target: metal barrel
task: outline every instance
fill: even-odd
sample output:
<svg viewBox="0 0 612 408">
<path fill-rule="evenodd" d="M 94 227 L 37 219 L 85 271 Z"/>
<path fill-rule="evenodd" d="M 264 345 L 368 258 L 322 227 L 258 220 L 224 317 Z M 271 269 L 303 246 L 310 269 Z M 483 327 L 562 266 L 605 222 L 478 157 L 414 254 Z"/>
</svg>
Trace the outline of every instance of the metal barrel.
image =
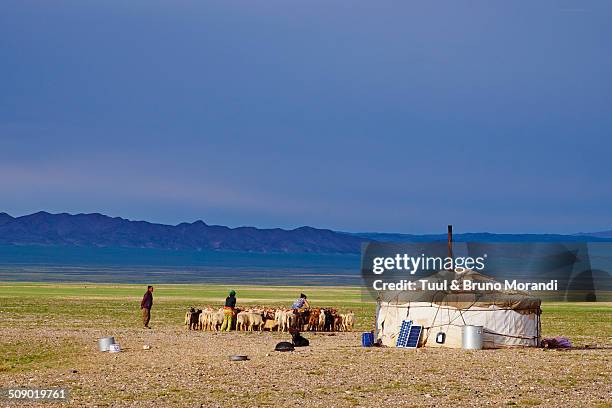
<svg viewBox="0 0 612 408">
<path fill-rule="evenodd" d="M 115 342 L 114 337 L 110 336 L 108 337 L 104 337 L 100 338 L 98 343 L 99 347 L 99 351 L 103 352 L 108 351 L 109 351 L 109 347 L 111 344 L 115 344 Z"/>
<path fill-rule="evenodd" d="M 462 345 L 463 349 L 479 350 L 483 348 L 483 326 L 477 326 L 467 325 L 462 327 Z"/>
</svg>

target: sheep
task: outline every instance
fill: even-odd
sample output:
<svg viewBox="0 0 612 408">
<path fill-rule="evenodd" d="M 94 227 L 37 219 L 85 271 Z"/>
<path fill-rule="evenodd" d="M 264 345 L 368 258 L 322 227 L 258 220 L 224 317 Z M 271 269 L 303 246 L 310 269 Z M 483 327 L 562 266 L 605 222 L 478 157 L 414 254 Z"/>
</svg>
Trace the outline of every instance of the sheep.
<svg viewBox="0 0 612 408">
<path fill-rule="evenodd" d="M 247 312 L 241 312 L 237 314 L 236 319 L 236 330 L 239 331 L 247 331 L 249 327 L 249 313 Z"/>
<path fill-rule="evenodd" d="M 264 324 L 262 315 L 259 313 L 253 312 L 249 312 L 248 315 L 248 331 L 253 331 L 254 327 L 255 328 L 259 331 L 261 331 L 263 327 Z"/>
<path fill-rule="evenodd" d="M 215 315 L 216 313 L 212 308 L 208 307 L 202 311 L 199 321 L 201 330 L 213 330 L 213 326 L 215 325 L 216 321 L 216 317 Z"/>
<path fill-rule="evenodd" d="M 210 318 L 210 311 L 207 309 L 203 309 L 199 317 L 199 329 L 202 330 L 208 330 Z"/>
<path fill-rule="evenodd" d="M 223 323 L 223 313 L 222 309 L 216 310 L 211 308 L 207 308 L 207 309 L 203 311 L 200 321 L 203 330 L 217 331 L 219 326 Z"/>
<path fill-rule="evenodd" d="M 258 307 L 245 309 L 236 309 L 237 314 L 235 320 L 237 331 L 261 331 L 266 330 L 284 332 L 294 329 L 308 331 L 353 331 L 355 314 L 351 311 L 345 314 L 338 314 L 335 308 L 315 308 L 297 311 L 292 309 L 278 308 Z M 207 306 L 204 310 L 191 307 L 185 314 L 184 322 L 190 330 L 203 330 L 218 331 L 222 324 L 224 315 L 223 308 L 217 310 Z"/>
<path fill-rule="evenodd" d="M 270 318 L 265 320 L 264 319 L 264 323 L 263 330 L 273 331 L 278 328 L 278 325 L 275 319 L 274 318 Z"/>
<path fill-rule="evenodd" d="M 212 331 L 218 331 L 223 322 L 224 316 L 222 307 L 221 309 L 212 312 L 210 316 L 210 327 Z"/>
</svg>

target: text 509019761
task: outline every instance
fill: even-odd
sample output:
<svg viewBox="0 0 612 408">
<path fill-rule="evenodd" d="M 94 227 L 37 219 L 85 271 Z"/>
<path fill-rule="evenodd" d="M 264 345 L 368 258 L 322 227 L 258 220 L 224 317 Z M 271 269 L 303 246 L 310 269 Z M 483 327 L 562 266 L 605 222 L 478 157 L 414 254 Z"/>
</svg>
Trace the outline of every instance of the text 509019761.
<svg viewBox="0 0 612 408">
<path fill-rule="evenodd" d="M 65 388 L 5 388 L 0 390 L 0 400 L 11 400 L 15 401 L 24 400 L 67 401 L 69 393 Z"/>
</svg>

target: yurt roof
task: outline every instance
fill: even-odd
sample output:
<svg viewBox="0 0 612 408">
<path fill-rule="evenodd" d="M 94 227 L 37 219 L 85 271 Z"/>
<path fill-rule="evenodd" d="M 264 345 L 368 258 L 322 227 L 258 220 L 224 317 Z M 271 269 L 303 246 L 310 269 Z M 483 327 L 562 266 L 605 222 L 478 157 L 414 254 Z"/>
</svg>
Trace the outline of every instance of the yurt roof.
<svg viewBox="0 0 612 408">
<path fill-rule="evenodd" d="M 394 291 L 378 291 L 378 302 L 401 305 L 413 302 L 424 302 L 444 306 L 454 307 L 460 309 L 466 309 L 472 307 L 486 307 L 495 306 L 502 309 L 523 310 L 539 310 L 541 303 L 541 299 L 520 291 L 493 290 L 477 291 L 456 291 L 450 290 L 450 281 L 455 280 L 469 280 L 475 282 L 496 282 L 492 278 L 472 270 L 461 272 L 443 270 L 421 279 L 426 279 L 430 282 L 437 282 L 448 281 L 449 290 L 431 291 L 416 290 Z"/>
</svg>

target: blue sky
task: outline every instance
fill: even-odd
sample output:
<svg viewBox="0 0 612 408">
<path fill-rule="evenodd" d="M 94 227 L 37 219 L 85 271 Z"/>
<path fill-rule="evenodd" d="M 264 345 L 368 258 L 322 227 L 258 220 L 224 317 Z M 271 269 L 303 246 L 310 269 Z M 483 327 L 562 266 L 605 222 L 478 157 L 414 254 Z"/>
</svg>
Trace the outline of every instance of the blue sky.
<svg viewBox="0 0 612 408">
<path fill-rule="evenodd" d="M 309 225 L 350 231 L 443 232 L 448 222 L 458 231 L 525 232 L 573 232 L 612 229 L 612 51 L 612 3 L 607 1 L 356 2 L 230 1 L 159 2 L 3 1 L 0 7 L 0 211 L 21 215 L 40 210 L 56 212 L 93 212 L 168 223 L 197 220 L 233 226 L 290 227 Z"/>
</svg>

